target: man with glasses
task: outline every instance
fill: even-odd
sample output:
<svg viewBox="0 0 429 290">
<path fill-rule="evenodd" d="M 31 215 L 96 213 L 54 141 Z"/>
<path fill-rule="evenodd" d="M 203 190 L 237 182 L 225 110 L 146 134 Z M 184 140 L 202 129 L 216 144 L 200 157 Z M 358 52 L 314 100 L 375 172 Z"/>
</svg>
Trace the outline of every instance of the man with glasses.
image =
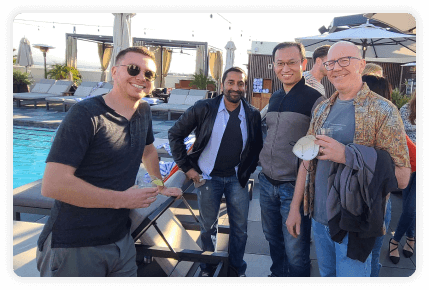
<svg viewBox="0 0 429 290">
<path fill-rule="evenodd" d="M 198 206 L 200 214 L 201 238 L 203 250 L 214 252 L 216 248 L 216 241 L 218 225 L 218 217 L 222 195 L 225 195 L 228 217 L 230 226 L 229 243 L 229 261 L 231 268 L 235 270 L 237 276 L 244 277 L 247 265 L 243 258 L 247 239 L 247 220 L 249 208 L 249 195 L 246 185 L 250 176 L 256 169 L 259 153 L 262 147 L 261 117 L 259 111 L 248 103 L 244 98 L 246 85 L 246 74 L 241 68 L 233 67 L 224 72 L 221 85 L 222 94 L 216 98 L 201 100 L 197 102 L 182 115 L 168 131 L 171 150 L 175 162 L 198 187 Z M 196 138 L 192 151 L 188 156 L 185 148 L 184 140 L 194 129 Z M 201 277 L 212 276 L 215 270 L 214 265 L 201 263 Z"/>
<path fill-rule="evenodd" d="M 180 196 L 181 190 L 177 188 L 167 188 L 161 185 L 156 188 L 134 188 L 137 173 L 142 161 L 149 174 L 161 178 L 157 151 L 153 144 L 154 139 L 149 105 L 145 102 L 140 103 L 141 99 L 152 91 L 156 67 L 153 53 L 144 48 L 130 47 L 120 52 L 116 58 L 116 64 L 111 71 L 114 83 L 112 91 L 107 94 L 86 99 L 72 106 L 59 127 L 48 156 L 42 184 L 42 195 L 55 199 L 51 214 L 38 240 L 37 267 L 41 276 L 72 277 L 82 276 L 93 277 L 108 276 L 112 277 L 129 276 L 137 276 L 136 251 L 130 232 L 131 222 L 129 218 L 130 209 L 149 207 L 159 193 L 170 196 Z"/>
<path fill-rule="evenodd" d="M 303 221 L 299 230 L 301 234 L 296 239 L 288 233 L 285 223 L 289 213 L 289 206 L 292 199 L 299 162 L 298 158 L 292 152 L 293 144 L 306 134 L 310 123 L 312 110 L 325 98 L 318 91 L 306 84 L 302 74 L 306 66 L 305 51 L 302 44 L 293 42 L 279 43 L 273 50 L 274 69 L 277 76 L 283 85 L 281 89 L 272 94 L 270 99 L 266 116 L 266 122 L 268 129 L 263 148 L 260 154 L 260 159 L 262 170 L 259 176 L 261 215 L 263 231 L 269 244 L 272 263 L 270 277 L 301 277 L 310 276 L 310 237 L 311 223 L 308 217 L 302 217 Z"/>
<path fill-rule="evenodd" d="M 351 149 L 346 152 L 346 145 L 353 143 L 387 151 L 394 163 L 391 167 L 387 164 L 381 168 L 385 173 L 390 168 L 393 175 L 390 186 L 403 188 L 407 185 L 410 174 L 407 146 L 404 129 L 398 110 L 395 106 L 370 90 L 366 84 L 362 82 L 361 74 L 366 62 L 362 58 L 358 47 L 351 43 L 342 41 L 334 44 L 328 52 L 328 59 L 324 64 L 328 72 L 327 76 L 337 90 L 330 99 L 323 102 L 315 109 L 307 135 L 317 135 L 315 143 L 319 146 L 319 157 L 310 161 L 303 161 L 300 167 L 296 183 L 295 191 L 286 225 L 291 235 L 297 236 L 302 219 L 299 209 L 304 204 L 305 215 L 311 215 L 315 246 L 321 276 L 365 276 L 369 277 L 371 269 L 371 255 L 370 238 L 363 244 L 357 234 L 348 232 L 343 238 L 341 242 L 334 242 L 334 233 L 330 228 L 335 225 L 335 220 L 331 217 L 328 224 L 328 215 L 332 217 L 332 194 L 340 188 L 327 187 L 336 176 L 329 172 L 341 164 L 352 168 L 354 158 Z M 331 137 L 318 134 L 320 128 L 330 128 L 332 132 Z M 361 179 L 359 189 L 349 186 L 347 191 L 360 190 L 367 184 Z M 382 220 L 378 231 L 383 232 Z M 375 169 L 374 174 L 385 174 Z M 382 180 L 374 177 L 375 182 Z M 346 179 L 346 174 L 340 176 Z M 349 199 L 346 205 L 351 205 Z M 361 255 L 364 251 L 367 255 Z M 358 171 L 357 167 L 352 169 Z"/>
</svg>

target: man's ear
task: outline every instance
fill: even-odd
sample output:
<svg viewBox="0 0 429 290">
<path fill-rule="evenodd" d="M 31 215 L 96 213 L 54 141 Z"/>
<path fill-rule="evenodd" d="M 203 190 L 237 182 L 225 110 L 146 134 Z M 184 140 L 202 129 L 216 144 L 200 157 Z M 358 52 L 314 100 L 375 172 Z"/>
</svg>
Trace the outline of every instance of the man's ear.
<svg viewBox="0 0 429 290">
<path fill-rule="evenodd" d="M 112 79 L 114 75 L 115 76 L 117 68 L 116 66 L 112 66 L 111 69 L 111 73 Z"/>
<path fill-rule="evenodd" d="M 361 60 L 361 64 L 359 72 L 361 75 L 362 73 L 365 68 L 366 64 L 366 60 L 364 59 Z"/>
<path fill-rule="evenodd" d="M 305 71 L 306 70 L 307 60 L 306 58 L 302 63 L 302 71 Z"/>
</svg>

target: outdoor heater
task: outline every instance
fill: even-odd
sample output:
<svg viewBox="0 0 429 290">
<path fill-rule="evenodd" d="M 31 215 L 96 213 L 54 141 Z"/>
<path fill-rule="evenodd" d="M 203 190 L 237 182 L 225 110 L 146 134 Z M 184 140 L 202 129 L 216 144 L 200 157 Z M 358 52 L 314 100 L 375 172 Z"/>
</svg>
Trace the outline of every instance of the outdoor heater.
<svg viewBox="0 0 429 290">
<path fill-rule="evenodd" d="M 47 79 L 47 75 L 46 60 L 46 54 L 49 50 L 50 49 L 54 49 L 55 47 L 50 46 L 43 44 L 36 44 L 32 46 L 38 48 L 42 51 L 44 58 L 44 66 L 45 76 L 44 74 L 45 79 Z"/>
</svg>

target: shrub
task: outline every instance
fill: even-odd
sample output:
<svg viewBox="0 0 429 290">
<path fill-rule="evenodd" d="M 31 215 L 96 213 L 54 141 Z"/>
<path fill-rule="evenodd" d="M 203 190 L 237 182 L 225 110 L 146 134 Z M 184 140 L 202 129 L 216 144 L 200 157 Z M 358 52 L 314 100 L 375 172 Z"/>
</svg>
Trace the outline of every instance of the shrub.
<svg viewBox="0 0 429 290">
<path fill-rule="evenodd" d="M 410 99 L 411 98 L 405 95 L 402 95 L 398 88 L 395 88 L 392 92 L 392 101 L 398 108 L 399 109 L 408 102 L 409 102 Z"/>
<path fill-rule="evenodd" d="M 73 78 L 73 82 L 77 84 L 80 84 L 82 76 L 81 76 L 80 72 L 76 68 L 70 67 L 64 64 L 53 64 L 52 67 L 47 73 L 48 78 L 52 79 L 61 80 L 68 79 L 70 71 L 72 74 Z"/>
<path fill-rule="evenodd" d="M 193 75 L 194 79 L 190 82 L 190 86 L 195 86 L 199 89 L 205 90 L 206 89 L 208 84 L 216 85 L 215 81 L 207 77 L 203 74 L 202 70 L 201 69 L 199 74 L 194 73 L 196 74 Z"/>
<path fill-rule="evenodd" d="M 16 85 L 22 85 L 20 84 L 30 85 L 32 84 L 32 80 L 29 79 L 29 74 L 24 72 L 22 72 L 18 70 L 14 70 L 13 73 L 13 84 Z"/>
</svg>

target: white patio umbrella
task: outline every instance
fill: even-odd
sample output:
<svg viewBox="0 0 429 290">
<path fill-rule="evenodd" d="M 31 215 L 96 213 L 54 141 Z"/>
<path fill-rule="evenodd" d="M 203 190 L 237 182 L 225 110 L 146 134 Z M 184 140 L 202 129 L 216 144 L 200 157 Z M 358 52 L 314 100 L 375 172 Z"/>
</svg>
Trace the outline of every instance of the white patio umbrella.
<svg viewBox="0 0 429 290">
<path fill-rule="evenodd" d="M 17 63 L 22 66 L 26 66 L 26 73 L 28 67 L 33 65 L 34 64 L 32 54 L 31 48 L 29 40 L 24 37 L 20 40 L 20 43 L 17 56 Z"/>
<path fill-rule="evenodd" d="M 404 33 L 408 33 L 410 32 L 415 33 L 416 25 L 416 20 L 412 14 L 408 13 L 367 13 L 362 15 L 367 18 L 376 20 L 385 24 L 395 29 Z"/>
<path fill-rule="evenodd" d="M 363 51 L 363 58 L 397 58 L 416 57 L 416 36 L 407 34 L 395 33 L 368 23 L 362 25 L 350 28 L 346 30 L 321 35 L 297 38 L 295 40 L 302 43 L 305 47 L 307 49 L 311 51 L 322 45 L 335 43 L 342 40 L 351 42 L 357 45 Z"/>
<path fill-rule="evenodd" d="M 131 19 L 136 13 L 113 13 L 114 17 L 113 38 L 113 51 L 111 59 L 111 67 L 115 65 L 115 60 L 118 53 L 122 50 L 132 46 L 131 31 Z M 109 80 L 111 80 L 111 73 L 109 76 Z"/>
<path fill-rule="evenodd" d="M 229 68 L 233 67 L 234 63 L 234 56 L 236 48 L 233 41 L 228 41 L 228 42 L 225 47 L 226 51 L 226 55 L 225 70 L 229 69 Z"/>
</svg>

